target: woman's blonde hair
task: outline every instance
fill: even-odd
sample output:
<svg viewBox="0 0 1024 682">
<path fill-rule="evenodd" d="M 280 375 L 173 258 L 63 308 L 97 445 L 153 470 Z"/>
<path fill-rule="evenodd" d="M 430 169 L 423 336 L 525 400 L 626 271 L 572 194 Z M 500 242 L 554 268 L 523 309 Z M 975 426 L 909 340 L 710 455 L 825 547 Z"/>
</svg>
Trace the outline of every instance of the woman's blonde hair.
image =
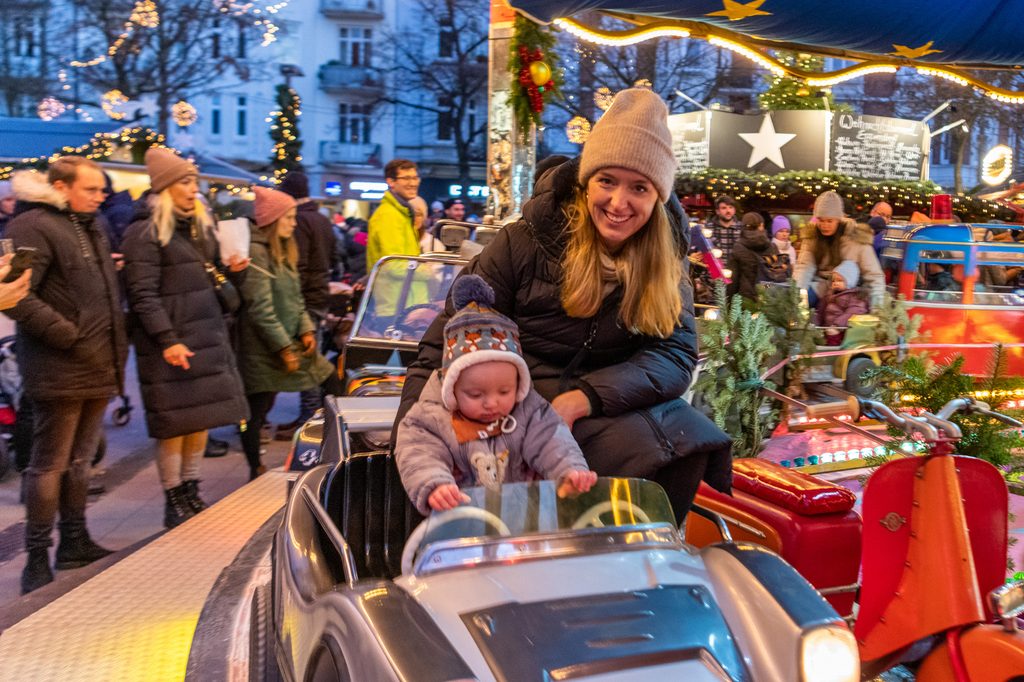
<svg viewBox="0 0 1024 682">
<path fill-rule="evenodd" d="M 682 276 L 681 255 L 664 205 L 658 201 L 647 224 L 625 242 L 620 251 L 611 257 L 615 265 L 616 275 L 623 288 L 623 296 L 619 310 L 619 317 L 630 332 L 663 338 L 670 336 L 678 322 L 682 307 L 680 281 Z M 562 264 L 561 302 L 569 317 L 588 318 L 597 313 L 605 296 L 602 260 L 603 247 L 587 206 L 586 196 L 580 187 L 567 211 L 570 233 L 569 241 Z"/>
<path fill-rule="evenodd" d="M 293 269 L 297 269 L 298 253 L 296 242 L 293 236 L 286 239 L 281 239 L 278 235 L 277 231 L 279 223 L 284 218 L 279 218 L 272 223 L 259 229 L 263 230 L 267 233 L 269 245 L 268 248 L 273 266 L 288 265 Z"/>
<path fill-rule="evenodd" d="M 173 199 L 168 188 L 159 193 L 150 195 L 148 201 L 152 214 L 153 227 L 157 240 L 161 246 L 167 246 L 175 231 L 178 218 L 176 214 Z M 212 225 L 212 219 L 203 203 L 197 200 L 195 204 L 195 209 L 192 219 L 197 228 L 197 235 L 200 241 L 204 240 L 207 229 Z"/>
</svg>

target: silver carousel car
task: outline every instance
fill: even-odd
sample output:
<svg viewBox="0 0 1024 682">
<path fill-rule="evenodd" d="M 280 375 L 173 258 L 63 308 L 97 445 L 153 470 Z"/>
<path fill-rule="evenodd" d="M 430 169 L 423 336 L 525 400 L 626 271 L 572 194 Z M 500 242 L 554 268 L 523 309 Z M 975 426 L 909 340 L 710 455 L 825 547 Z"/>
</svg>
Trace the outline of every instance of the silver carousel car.
<svg viewBox="0 0 1024 682">
<path fill-rule="evenodd" d="M 307 471 L 293 486 L 273 548 L 270 643 L 282 676 L 290 680 L 652 680 L 656 676 L 687 680 L 853 681 L 860 678 L 856 643 L 845 623 L 811 586 L 777 555 L 757 546 L 727 541 L 697 551 L 682 541 L 663 489 L 651 482 L 634 479 L 600 479 L 591 492 L 559 499 L 552 481 L 506 484 L 500 489 L 469 488 L 470 503 L 422 520 L 409 503 L 388 453 L 365 453 Z"/>
</svg>

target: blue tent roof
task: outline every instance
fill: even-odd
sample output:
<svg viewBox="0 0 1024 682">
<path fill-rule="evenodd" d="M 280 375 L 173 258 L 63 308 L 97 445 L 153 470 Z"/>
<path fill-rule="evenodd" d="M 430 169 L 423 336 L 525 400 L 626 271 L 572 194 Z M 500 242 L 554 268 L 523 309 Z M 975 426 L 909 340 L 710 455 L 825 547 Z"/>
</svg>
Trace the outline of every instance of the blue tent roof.
<svg viewBox="0 0 1024 682">
<path fill-rule="evenodd" d="M 111 132 L 123 127 L 122 123 L 111 121 L 84 121 L 64 120 L 46 121 L 36 118 L 20 118 L 0 117 L 0 158 L 16 161 L 26 158 L 49 156 L 66 146 L 77 147 L 87 144 L 98 133 Z"/>
<path fill-rule="evenodd" d="M 929 2 L 901 0 L 858 0 L 854 2 L 811 0 L 509 0 L 514 8 L 537 21 L 548 22 L 561 17 L 580 17 L 581 13 L 593 10 L 640 15 L 654 19 L 672 19 L 698 22 L 753 37 L 825 49 L 961 66 L 981 65 L 1012 66 L 1024 64 L 1024 40 L 1021 35 L 1024 0 L 933 0 Z"/>
</svg>

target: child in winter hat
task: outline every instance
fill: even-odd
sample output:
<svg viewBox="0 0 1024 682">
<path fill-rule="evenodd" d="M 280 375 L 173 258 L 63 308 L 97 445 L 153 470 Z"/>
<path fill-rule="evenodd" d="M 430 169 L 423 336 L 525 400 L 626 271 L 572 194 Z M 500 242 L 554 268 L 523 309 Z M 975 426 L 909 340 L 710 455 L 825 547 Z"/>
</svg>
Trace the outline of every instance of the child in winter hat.
<svg viewBox="0 0 1024 682">
<path fill-rule="evenodd" d="M 596 481 L 568 427 L 546 400 L 533 390 L 528 368 L 521 352 L 517 324 L 494 309 L 494 292 L 480 276 L 469 275 L 458 278 L 452 288 L 452 300 L 457 311 L 445 326 L 442 368 L 430 378 L 416 403 L 399 425 L 395 454 L 402 481 L 413 502 L 422 513 L 449 509 L 469 500 L 458 488 L 477 484 L 497 488 L 504 482 L 531 480 L 534 474 L 558 481 L 559 496 L 588 491 Z"/>
<path fill-rule="evenodd" d="M 790 239 L 792 232 L 792 227 L 788 218 L 784 215 L 778 215 L 773 218 L 771 227 L 772 239 L 772 243 L 776 248 L 780 255 L 787 255 L 791 266 L 795 265 L 797 255 L 794 246 Z"/>
<path fill-rule="evenodd" d="M 859 287 L 860 279 L 860 268 L 854 260 L 844 260 L 832 270 L 831 287 L 823 301 L 819 312 L 820 324 L 827 327 L 825 334 L 826 345 L 840 345 L 846 332 L 838 327 L 847 327 L 852 316 L 869 313 L 869 306 L 866 293 Z"/>
</svg>

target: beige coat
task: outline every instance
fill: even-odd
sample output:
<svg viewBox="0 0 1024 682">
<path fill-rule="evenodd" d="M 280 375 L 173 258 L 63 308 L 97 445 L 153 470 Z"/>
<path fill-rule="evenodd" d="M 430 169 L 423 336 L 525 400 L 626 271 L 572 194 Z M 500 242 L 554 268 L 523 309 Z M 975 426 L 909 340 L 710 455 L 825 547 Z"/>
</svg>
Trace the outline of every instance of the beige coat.
<svg viewBox="0 0 1024 682">
<path fill-rule="evenodd" d="M 885 289 L 884 275 L 873 247 L 873 234 L 870 227 L 847 218 L 840 222 L 843 232 L 840 243 L 841 260 L 849 260 L 855 262 L 860 269 L 861 277 L 860 284 L 869 290 L 872 309 L 882 302 Z M 793 276 L 798 286 L 802 289 L 813 287 L 820 298 L 824 298 L 830 283 L 820 274 L 815 258 L 815 244 L 819 235 L 816 225 L 809 223 L 804 229 L 802 242 Z M 828 273 L 838 262 L 828 268 Z"/>
</svg>

